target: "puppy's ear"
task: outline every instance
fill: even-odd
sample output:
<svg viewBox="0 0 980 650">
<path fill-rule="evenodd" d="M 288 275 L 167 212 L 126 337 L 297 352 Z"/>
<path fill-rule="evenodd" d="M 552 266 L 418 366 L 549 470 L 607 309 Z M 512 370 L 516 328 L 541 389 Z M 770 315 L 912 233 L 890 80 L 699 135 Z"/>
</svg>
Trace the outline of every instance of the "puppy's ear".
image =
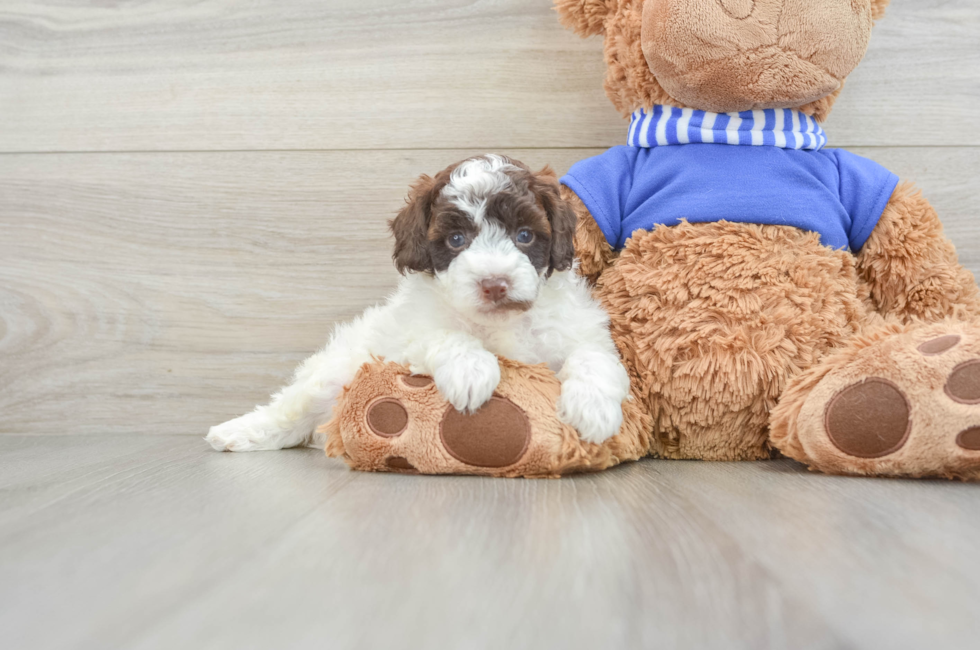
<svg viewBox="0 0 980 650">
<path fill-rule="evenodd" d="M 560 187 L 556 173 L 547 166 L 540 171 L 533 174 L 533 191 L 546 211 L 551 228 L 551 248 L 547 277 L 554 271 L 566 271 L 572 267 L 574 259 L 574 239 L 577 217 L 571 205 L 560 197 Z"/>
<path fill-rule="evenodd" d="M 605 20 L 612 11 L 615 0 L 554 0 L 555 10 L 557 11 L 560 23 L 580 36 L 585 37 L 602 34 L 605 28 Z"/>
<path fill-rule="evenodd" d="M 392 257 L 397 270 L 402 274 L 411 271 L 432 273 L 433 269 L 431 258 L 429 253 L 427 236 L 433 203 L 438 194 L 437 180 L 427 175 L 422 175 L 411 187 L 406 203 L 393 220 L 389 221 L 389 228 L 396 239 Z"/>
</svg>

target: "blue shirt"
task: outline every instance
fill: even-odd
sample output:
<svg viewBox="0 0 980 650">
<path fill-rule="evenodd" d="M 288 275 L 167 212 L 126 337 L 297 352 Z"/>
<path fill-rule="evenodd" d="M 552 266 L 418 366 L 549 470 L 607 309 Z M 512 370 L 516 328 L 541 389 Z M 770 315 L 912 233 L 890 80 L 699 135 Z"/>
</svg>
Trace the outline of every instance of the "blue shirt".
<svg viewBox="0 0 980 650">
<path fill-rule="evenodd" d="M 694 223 L 723 221 L 791 226 L 820 234 L 823 245 L 859 251 L 875 227 L 899 180 L 897 176 L 873 161 L 840 149 L 801 150 L 764 146 L 737 146 L 699 143 L 656 147 L 616 146 L 602 154 L 576 163 L 560 181 L 580 197 L 613 247 L 621 249 L 636 230 L 651 230 L 658 224 L 673 226 L 684 220 Z"/>
</svg>

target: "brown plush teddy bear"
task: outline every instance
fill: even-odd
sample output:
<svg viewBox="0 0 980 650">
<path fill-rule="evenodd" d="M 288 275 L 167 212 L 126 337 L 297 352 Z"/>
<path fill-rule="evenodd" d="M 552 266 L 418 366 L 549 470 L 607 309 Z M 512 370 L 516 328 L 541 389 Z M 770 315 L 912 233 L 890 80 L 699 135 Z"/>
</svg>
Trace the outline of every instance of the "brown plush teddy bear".
<svg viewBox="0 0 980 650">
<path fill-rule="evenodd" d="M 877 164 L 844 151 L 828 149 L 821 126 L 849 74 L 864 56 L 874 20 L 882 16 L 888 0 L 555 0 L 561 22 L 583 36 L 604 34 L 608 96 L 630 123 L 625 145 L 575 165 L 563 180 L 563 197 L 574 204 L 579 219 L 575 242 L 581 269 L 610 313 L 613 334 L 634 386 L 622 433 L 601 447 L 580 443 L 553 418 L 556 387 L 541 370 L 509 364 L 500 391 L 522 414 L 483 429 L 455 424 L 457 432 L 522 430 L 508 464 L 482 468 L 452 450 L 445 422 L 455 417 L 430 385 L 424 409 L 405 385 L 381 381 L 408 372 L 380 364 L 362 371 L 330 423 L 328 451 L 361 469 L 414 468 L 426 472 L 550 475 L 600 468 L 641 456 L 714 460 L 764 459 L 779 451 L 823 472 L 852 474 L 980 479 L 980 292 L 943 233 L 936 213 L 920 193 Z M 371 425 L 370 408 L 392 393 L 411 436 L 397 453 Z M 534 467 L 520 464 L 534 448 Z"/>
</svg>

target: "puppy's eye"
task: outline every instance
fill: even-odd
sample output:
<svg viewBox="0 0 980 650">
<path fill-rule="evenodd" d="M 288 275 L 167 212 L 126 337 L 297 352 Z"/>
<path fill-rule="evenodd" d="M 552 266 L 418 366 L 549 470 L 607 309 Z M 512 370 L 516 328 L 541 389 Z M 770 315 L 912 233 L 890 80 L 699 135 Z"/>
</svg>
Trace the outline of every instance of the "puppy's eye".
<svg viewBox="0 0 980 650">
<path fill-rule="evenodd" d="M 466 243 L 466 238 L 461 234 L 458 233 L 451 235 L 447 238 L 447 242 L 450 247 L 455 249 L 462 248 Z"/>
<path fill-rule="evenodd" d="M 521 244 L 528 244 L 532 242 L 534 238 L 534 234 L 529 228 L 524 228 L 519 230 L 516 237 L 516 241 Z"/>
</svg>

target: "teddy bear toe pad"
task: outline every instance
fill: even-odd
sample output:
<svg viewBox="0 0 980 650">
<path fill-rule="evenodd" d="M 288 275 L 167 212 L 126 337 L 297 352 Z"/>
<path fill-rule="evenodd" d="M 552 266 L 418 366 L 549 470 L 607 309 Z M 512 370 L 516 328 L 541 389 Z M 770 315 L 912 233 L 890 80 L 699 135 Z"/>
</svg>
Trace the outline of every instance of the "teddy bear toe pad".
<svg viewBox="0 0 980 650">
<path fill-rule="evenodd" d="M 384 437 L 392 437 L 400 435 L 407 427 L 409 419 L 407 410 L 398 400 L 391 398 L 380 398 L 372 403 L 368 408 L 366 414 L 366 422 L 369 429 L 377 435 Z"/>
<path fill-rule="evenodd" d="M 963 339 L 958 335 L 945 335 L 930 339 L 918 346 L 919 352 L 928 356 L 941 355 L 958 344 Z"/>
<path fill-rule="evenodd" d="M 825 472 L 903 476 L 934 476 L 980 479 L 980 325 L 946 323 L 924 326 L 880 338 L 848 354 L 813 389 L 799 413 L 798 434 L 806 462 Z"/>
<path fill-rule="evenodd" d="M 964 449 L 976 451 L 980 451 L 980 426 L 976 427 L 971 427 L 961 432 L 957 437 L 957 444 Z"/>
<path fill-rule="evenodd" d="M 887 380 L 872 378 L 845 388 L 832 399 L 828 406 L 825 417 L 825 429 L 832 443 L 843 453 L 860 458 L 878 458 L 897 451 L 905 444 L 911 430 L 910 405 L 906 396 L 895 384 Z"/>
<path fill-rule="evenodd" d="M 964 404 L 980 404 L 980 358 L 959 364 L 952 372 L 945 385 L 945 392 L 952 400 Z"/>
<path fill-rule="evenodd" d="M 440 437 L 446 450 L 459 461 L 473 466 L 495 468 L 506 467 L 519 461 L 527 450 L 531 437 L 530 423 L 525 412 L 509 400 L 495 396 L 475 413 L 466 415 L 450 407 L 446 411 L 440 426 Z"/>
</svg>

